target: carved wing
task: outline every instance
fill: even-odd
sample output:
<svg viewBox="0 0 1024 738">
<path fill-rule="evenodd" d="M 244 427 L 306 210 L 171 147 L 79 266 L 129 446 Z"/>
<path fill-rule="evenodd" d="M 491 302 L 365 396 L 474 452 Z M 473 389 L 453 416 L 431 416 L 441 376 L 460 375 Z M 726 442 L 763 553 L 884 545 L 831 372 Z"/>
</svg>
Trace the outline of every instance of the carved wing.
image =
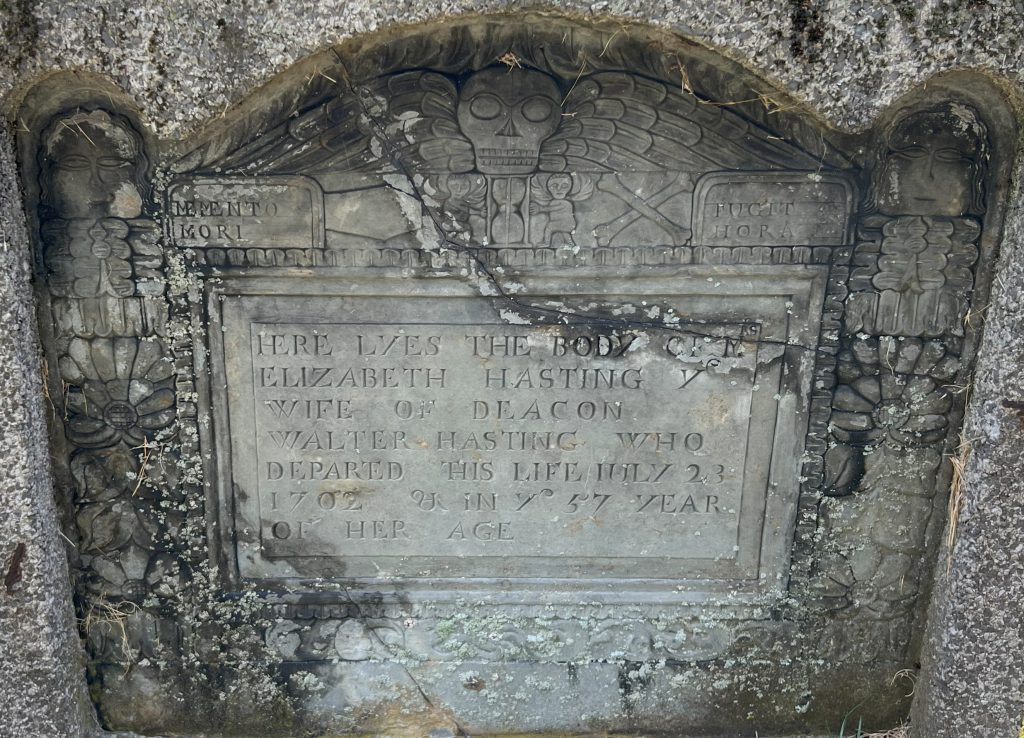
<svg viewBox="0 0 1024 738">
<path fill-rule="evenodd" d="M 664 83 L 622 73 L 608 72 L 594 74 L 580 81 L 565 97 L 560 128 L 542 145 L 540 167 L 546 171 L 645 171 L 671 169 L 683 171 L 701 171 L 729 169 L 819 168 L 820 162 L 803 150 L 775 137 L 767 130 L 747 120 L 723 104 L 705 102 L 696 96 Z"/>
<path fill-rule="evenodd" d="M 469 171 L 473 165 L 472 146 L 459 129 L 456 116 L 457 93 L 454 84 L 446 77 L 436 73 L 416 71 L 377 78 L 298 115 L 237 150 L 218 165 L 220 171 L 253 174 L 315 174 L 333 171 L 397 171 L 432 173 L 455 173 Z"/>
</svg>

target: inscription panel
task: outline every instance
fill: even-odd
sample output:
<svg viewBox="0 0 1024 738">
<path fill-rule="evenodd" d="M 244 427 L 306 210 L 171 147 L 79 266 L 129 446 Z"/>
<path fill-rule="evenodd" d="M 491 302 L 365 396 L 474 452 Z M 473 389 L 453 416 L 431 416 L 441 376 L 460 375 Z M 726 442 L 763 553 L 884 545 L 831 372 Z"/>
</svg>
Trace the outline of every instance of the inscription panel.
<svg viewBox="0 0 1024 738">
<path fill-rule="evenodd" d="M 199 177 L 173 183 L 168 190 L 169 229 L 174 242 L 181 248 L 241 248 L 253 246 L 275 248 L 322 248 L 324 244 L 323 194 L 316 182 L 310 178 L 301 176 L 276 176 L 272 177 L 235 177 L 229 178 Z"/>
<path fill-rule="evenodd" d="M 710 246 L 825 245 L 838 246 L 847 242 L 849 226 L 853 203 L 853 190 L 848 180 L 840 176 L 811 172 L 798 173 L 712 173 L 702 178 L 695 191 L 694 240 L 697 244 Z"/>
<path fill-rule="evenodd" d="M 222 360 L 228 382 L 232 481 L 239 575 L 254 578 L 350 578 L 592 580 L 623 578 L 687 582 L 700 589 L 715 581 L 756 584 L 766 576 L 765 562 L 783 552 L 797 494 L 798 448 L 806 428 L 799 349 L 785 345 L 806 338 L 793 323 L 794 304 L 810 305 L 818 283 L 804 276 L 743 295 L 670 294 L 657 298 L 681 314 L 709 314 L 702 322 L 603 331 L 590 325 L 509 325 L 479 298 L 454 296 L 312 298 L 260 295 L 224 299 Z"/>
</svg>

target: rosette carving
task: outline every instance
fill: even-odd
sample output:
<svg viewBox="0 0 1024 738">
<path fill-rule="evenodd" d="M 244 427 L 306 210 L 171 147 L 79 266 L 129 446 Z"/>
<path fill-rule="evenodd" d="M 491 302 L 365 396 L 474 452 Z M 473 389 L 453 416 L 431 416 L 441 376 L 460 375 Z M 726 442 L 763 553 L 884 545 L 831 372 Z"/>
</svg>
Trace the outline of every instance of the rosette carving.
<svg viewBox="0 0 1024 738">
<path fill-rule="evenodd" d="M 160 341 L 135 338 L 97 338 L 89 340 L 74 337 L 69 345 L 67 355 L 60 360 L 61 377 L 68 384 L 66 433 L 73 444 L 85 448 L 100 448 L 123 442 L 135 447 L 152 440 L 156 432 L 169 426 L 175 420 L 174 368 Z"/>
</svg>

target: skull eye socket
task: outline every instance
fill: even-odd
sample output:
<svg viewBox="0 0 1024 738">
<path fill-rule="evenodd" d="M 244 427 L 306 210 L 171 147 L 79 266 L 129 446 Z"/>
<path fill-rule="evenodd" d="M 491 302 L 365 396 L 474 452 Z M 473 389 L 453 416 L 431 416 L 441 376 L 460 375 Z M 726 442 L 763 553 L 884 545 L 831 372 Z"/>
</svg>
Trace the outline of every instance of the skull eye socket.
<svg viewBox="0 0 1024 738">
<path fill-rule="evenodd" d="M 484 120 L 490 120 L 496 118 L 502 113 L 504 106 L 500 99 L 494 95 L 488 93 L 484 93 L 475 97 L 470 104 L 470 111 L 474 117 Z"/>
<path fill-rule="evenodd" d="M 541 96 L 533 96 L 523 102 L 521 110 L 523 117 L 527 120 L 534 123 L 539 123 L 544 121 L 551 117 L 554 112 L 554 104 L 549 98 Z"/>
</svg>

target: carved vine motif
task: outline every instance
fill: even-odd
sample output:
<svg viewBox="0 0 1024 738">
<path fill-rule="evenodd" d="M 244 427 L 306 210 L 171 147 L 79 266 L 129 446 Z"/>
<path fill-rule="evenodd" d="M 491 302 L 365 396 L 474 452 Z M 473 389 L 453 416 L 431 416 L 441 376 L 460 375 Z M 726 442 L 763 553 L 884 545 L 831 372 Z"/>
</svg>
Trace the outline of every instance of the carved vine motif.
<svg viewBox="0 0 1024 738">
<path fill-rule="evenodd" d="M 667 618 L 651 621 L 641 618 L 530 618 L 493 613 L 459 614 L 447 618 L 415 619 L 395 615 L 389 618 L 352 616 L 344 618 L 294 616 L 279 620 L 265 631 L 266 643 L 287 661 L 355 661 L 404 659 L 453 661 L 458 660 L 513 661 L 528 659 L 577 661 L 583 659 L 625 659 L 639 661 L 663 659 L 708 659 L 725 652 L 731 642 L 729 622 L 705 623 L 679 618 Z"/>
<path fill-rule="evenodd" d="M 76 522 L 80 536 L 81 552 L 90 557 L 91 568 L 96 576 L 88 583 L 99 594 L 141 598 L 146 592 L 145 580 L 150 557 L 155 549 L 154 537 L 159 529 L 150 509 L 152 501 L 147 495 L 137 498 L 133 494 L 139 470 L 137 459 L 125 446 L 120 446 L 100 451 L 86 451 L 75 454 L 70 465 L 78 491 Z"/>
<path fill-rule="evenodd" d="M 956 385 L 963 365 L 960 346 L 970 302 L 985 207 L 985 175 L 989 147 L 988 130 L 973 107 L 954 102 L 904 114 L 882 136 L 871 171 L 871 181 L 850 277 L 843 347 L 838 363 L 829 429 L 830 447 L 825 456 L 825 495 L 818 517 L 829 542 L 816 564 L 818 593 L 838 608 L 855 606 L 878 617 L 890 618 L 909 611 L 925 574 L 926 533 L 950 428 L 948 419 L 962 401 Z"/>
<path fill-rule="evenodd" d="M 282 620 L 268 628 L 265 634 L 266 643 L 286 661 L 340 660 L 345 661 L 388 660 L 405 653 L 405 632 L 401 623 L 391 619 L 373 618 L 351 618 L 342 620 Z"/>
<path fill-rule="evenodd" d="M 962 363 L 943 341 L 885 336 L 853 338 L 840 354 L 829 431 L 833 444 L 825 454 L 825 494 L 831 497 L 820 509 L 821 521 L 831 540 L 816 564 L 819 594 L 843 608 L 855 604 L 881 617 L 892 617 L 914 604 L 924 571 L 925 537 L 936 491 L 934 484 L 949 428 L 948 416 L 956 401 L 953 384 Z"/>
<path fill-rule="evenodd" d="M 176 420 L 174 368 L 161 338 L 166 323 L 162 248 L 149 197 L 148 164 L 142 138 L 126 118 L 103 110 L 77 111 L 54 118 L 39 140 L 41 245 L 59 354 L 57 365 L 64 392 L 64 434 L 70 446 L 69 471 L 74 487 L 75 520 L 86 589 L 101 599 L 122 598 L 139 601 L 152 592 L 170 595 L 180 581 L 181 569 L 171 552 L 165 551 L 161 540 L 160 487 L 174 486 L 172 458 L 164 458 L 158 439 Z"/>
<path fill-rule="evenodd" d="M 883 444 L 864 458 L 864 470 L 854 493 L 844 498 L 826 498 L 819 510 L 821 524 L 828 533 L 828 541 L 815 563 L 817 574 L 817 592 L 830 607 L 865 612 L 879 618 L 890 618 L 909 612 L 913 607 L 928 568 L 926 560 L 928 522 L 934 511 L 935 480 L 942 458 L 941 448 L 936 445 L 902 449 Z"/>
<path fill-rule="evenodd" d="M 940 445 L 946 438 L 948 425 L 947 416 L 955 401 L 949 385 L 960 369 L 959 357 L 948 353 L 944 342 L 880 336 L 880 338 L 855 338 L 840 355 L 836 373 L 840 383 L 834 391 L 829 431 L 835 443 L 826 454 L 826 493 L 839 498 L 853 492 L 863 476 L 865 454 L 884 445 L 894 450 Z"/>
</svg>

